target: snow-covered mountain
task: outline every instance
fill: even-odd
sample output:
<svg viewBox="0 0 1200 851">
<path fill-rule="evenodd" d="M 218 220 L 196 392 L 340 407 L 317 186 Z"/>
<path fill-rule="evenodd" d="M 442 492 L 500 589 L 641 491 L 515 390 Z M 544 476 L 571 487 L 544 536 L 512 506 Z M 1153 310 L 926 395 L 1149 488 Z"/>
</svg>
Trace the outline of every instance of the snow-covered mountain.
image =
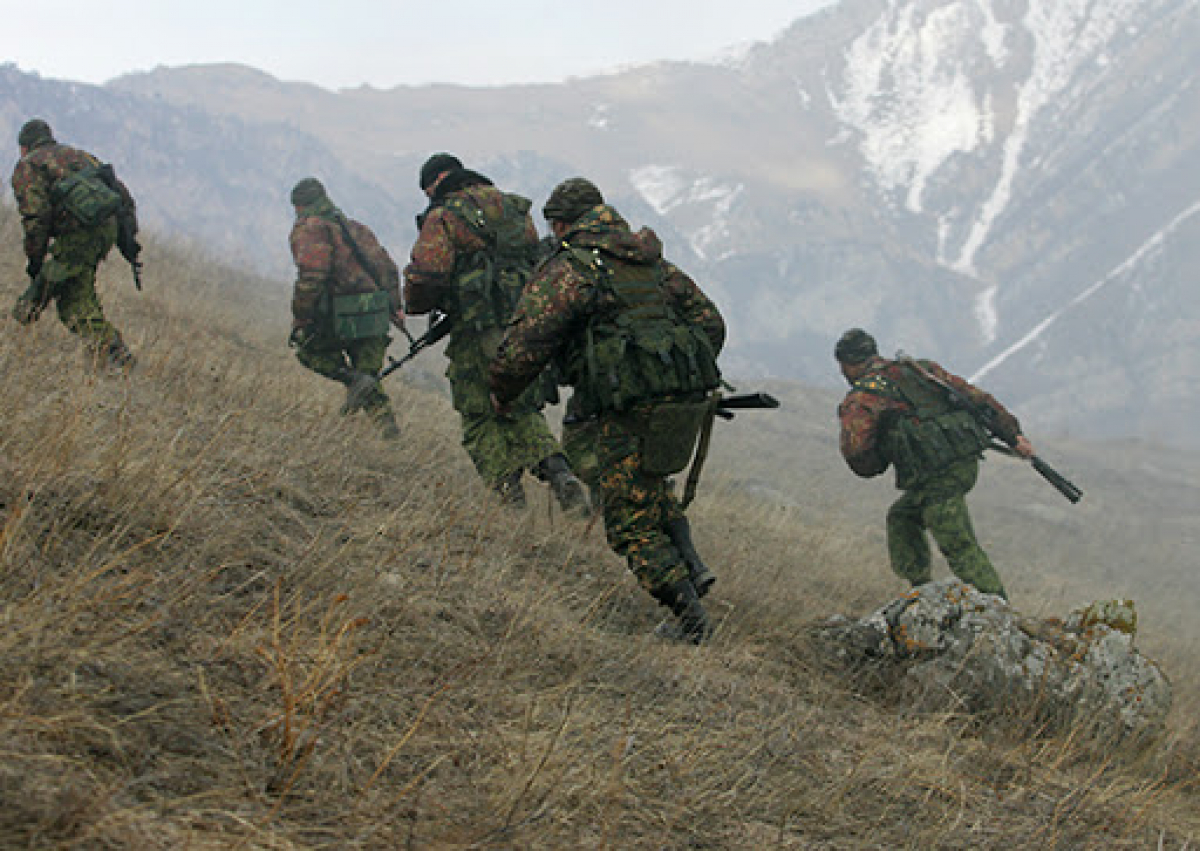
<svg viewBox="0 0 1200 851">
<path fill-rule="evenodd" d="M 264 268 L 286 275 L 287 188 L 304 173 L 319 172 L 347 208 L 374 223 L 401 259 L 415 237 L 410 218 L 421 206 L 415 171 L 431 150 L 451 150 L 507 187 L 542 200 L 554 182 L 577 173 L 592 177 L 629 219 L 659 229 L 670 255 L 714 293 L 730 321 L 729 374 L 767 374 L 835 384 L 832 341 L 848 325 L 869 327 L 885 347 L 931 356 L 997 392 L 1033 429 L 1147 437 L 1200 446 L 1188 423 L 1200 415 L 1200 396 L 1190 371 L 1200 360 L 1200 307 L 1191 278 L 1200 224 L 1200 4 L 1195 0 L 843 0 L 721 65 L 661 64 L 555 85 L 472 88 L 444 86 L 332 92 L 233 66 L 199 66 L 132 75 L 100 88 L 55 83 L 0 69 L 18 95 L 0 94 L 0 133 L 34 112 L 70 125 L 73 137 L 104 150 L 143 191 L 149 220 L 233 245 L 240 240 Z M 180 190 L 205 198 L 204 215 L 181 215 Z M 103 124 L 98 116 L 113 110 L 137 115 L 136 121 Z"/>
</svg>

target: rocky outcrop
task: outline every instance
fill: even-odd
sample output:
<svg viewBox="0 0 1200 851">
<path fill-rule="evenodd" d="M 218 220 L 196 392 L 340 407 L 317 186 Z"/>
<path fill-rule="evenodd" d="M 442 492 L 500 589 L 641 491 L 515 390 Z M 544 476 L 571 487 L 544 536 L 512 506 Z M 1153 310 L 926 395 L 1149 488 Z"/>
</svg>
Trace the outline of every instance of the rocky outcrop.
<svg viewBox="0 0 1200 851">
<path fill-rule="evenodd" d="M 1130 601 L 1095 603 L 1061 620 L 1025 618 L 1002 599 L 953 580 L 925 584 L 862 619 L 833 618 L 819 629 L 820 642 L 834 660 L 882 683 L 890 692 L 927 709 L 1001 713 L 1032 723 L 1054 727 L 1083 724 L 1105 739 L 1154 736 L 1161 728 L 1173 699 L 1169 680 L 1157 664 L 1140 654 L 1133 645 L 1137 619 Z"/>
</svg>

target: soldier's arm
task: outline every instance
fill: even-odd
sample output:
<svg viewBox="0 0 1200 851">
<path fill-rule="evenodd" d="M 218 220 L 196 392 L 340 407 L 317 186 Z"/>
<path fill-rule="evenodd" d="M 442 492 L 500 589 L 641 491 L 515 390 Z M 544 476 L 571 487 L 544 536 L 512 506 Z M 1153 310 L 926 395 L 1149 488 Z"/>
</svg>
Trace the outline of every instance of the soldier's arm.
<svg viewBox="0 0 1200 851">
<path fill-rule="evenodd" d="M 53 228 L 53 207 L 50 197 L 50 187 L 47 180 L 28 159 L 24 158 L 16 166 L 12 179 L 12 185 L 24 229 L 24 251 L 29 261 L 35 265 L 40 265 L 47 251 Z"/>
<path fill-rule="evenodd" d="M 665 285 L 668 296 L 686 320 L 700 326 L 712 344 L 714 353 L 720 353 L 725 340 L 726 330 L 724 320 L 716 306 L 689 276 L 673 264 L 667 263 L 668 272 Z"/>
<path fill-rule="evenodd" d="M 404 270 L 404 300 L 406 312 L 410 314 L 424 314 L 441 307 L 447 290 L 451 286 L 456 256 L 455 244 L 450 217 L 443 208 L 436 208 L 425 217 L 417 240 L 412 249 L 409 263 Z"/>
<path fill-rule="evenodd" d="M 324 223 L 315 218 L 308 218 L 295 223 L 289 241 L 297 272 L 292 301 L 293 325 L 297 327 L 311 324 L 318 319 L 318 305 L 332 273 L 333 259 L 333 243 L 328 237 Z"/>
<path fill-rule="evenodd" d="M 871 477 L 881 474 L 887 470 L 889 462 L 880 452 L 878 446 L 881 435 L 881 420 L 887 405 L 886 401 L 873 394 L 852 391 L 839 406 L 838 413 L 840 425 L 840 451 L 852 471 L 862 477 Z"/>
<path fill-rule="evenodd" d="M 566 259 L 561 258 L 545 263 L 527 285 L 514 313 L 489 372 L 489 383 L 492 394 L 501 404 L 513 401 L 540 374 L 575 329 L 586 308 L 591 290 L 590 284 Z"/>
<path fill-rule="evenodd" d="M 972 404 L 978 407 L 991 409 L 995 416 L 993 422 L 1001 439 L 1010 445 L 1015 445 L 1022 436 L 1021 427 L 1017 418 L 989 393 L 973 385 L 961 377 L 949 372 L 936 363 L 929 360 L 927 367 L 935 376 L 951 385 L 970 400 Z"/>
</svg>

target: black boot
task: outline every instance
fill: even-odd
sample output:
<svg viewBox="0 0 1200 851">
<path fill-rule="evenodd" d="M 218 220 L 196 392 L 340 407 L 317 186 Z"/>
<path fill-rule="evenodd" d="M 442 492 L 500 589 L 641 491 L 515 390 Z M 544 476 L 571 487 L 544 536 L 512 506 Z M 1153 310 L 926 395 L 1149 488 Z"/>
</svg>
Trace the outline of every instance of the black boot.
<svg viewBox="0 0 1200 851">
<path fill-rule="evenodd" d="M 651 595 L 663 605 L 669 608 L 679 621 L 664 621 L 654 632 L 658 637 L 687 642 L 698 645 L 707 640 L 712 634 L 712 627 L 706 612 L 690 579 L 685 579 L 669 586 L 663 586 L 653 591 Z"/>
<path fill-rule="evenodd" d="M 346 399 L 341 409 L 342 415 L 348 415 L 368 407 L 378 389 L 378 381 L 376 377 L 369 373 L 346 370 L 339 376 L 338 380 L 345 384 L 347 389 Z"/>
<path fill-rule="evenodd" d="M 694 546 L 692 539 L 690 525 L 686 517 L 681 517 L 667 524 L 668 535 L 683 557 L 689 571 L 689 575 L 699 597 L 704 597 L 716 581 L 716 576 L 712 573 L 701 559 Z"/>
<path fill-rule="evenodd" d="M 554 495 L 564 512 L 586 514 L 590 512 L 590 506 L 587 491 L 584 485 L 573 473 L 565 457 L 557 453 L 540 461 L 534 469 L 534 474 L 540 479 L 548 482 Z"/>
</svg>

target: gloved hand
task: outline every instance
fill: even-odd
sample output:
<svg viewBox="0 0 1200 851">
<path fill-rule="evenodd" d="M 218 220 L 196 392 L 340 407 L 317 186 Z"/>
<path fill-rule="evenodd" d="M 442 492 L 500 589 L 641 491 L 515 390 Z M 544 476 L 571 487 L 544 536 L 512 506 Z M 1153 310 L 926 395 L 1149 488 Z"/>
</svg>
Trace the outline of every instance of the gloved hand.
<svg viewBox="0 0 1200 851">
<path fill-rule="evenodd" d="M 30 258 L 27 263 L 26 268 L 26 274 L 31 280 L 36 278 L 40 274 L 43 264 L 43 258 L 38 258 L 36 259 Z"/>
<path fill-rule="evenodd" d="M 314 334 L 309 325 L 301 325 L 293 327 L 288 340 L 289 347 L 297 348 L 305 345 L 313 338 Z"/>
</svg>

